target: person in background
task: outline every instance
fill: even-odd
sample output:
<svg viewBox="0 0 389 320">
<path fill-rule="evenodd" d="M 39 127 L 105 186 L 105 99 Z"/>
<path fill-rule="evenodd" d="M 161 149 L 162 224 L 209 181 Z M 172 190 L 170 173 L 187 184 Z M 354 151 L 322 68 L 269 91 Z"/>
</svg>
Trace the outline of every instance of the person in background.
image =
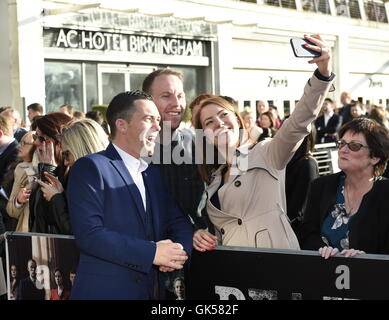
<svg viewBox="0 0 389 320">
<path fill-rule="evenodd" d="M 269 111 L 269 106 L 267 101 L 263 100 L 259 100 L 257 103 L 257 126 L 259 126 L 260 128 L 261 115 L 264 113 Z"/>
<path fill-rule="evenodd" d="M 65 173 L 67 168 L 62 157 L 62 151 L 60 141 L 62 128 L 70 123 L 71 118 L 65 114 L 57 112 L 53 112 L 41 117 L 37 117 L 35 121 L 37 126 L 34 138 L 36 146 L 36 150 L 38 157 L 38 178 L 42 181 L 47 181 L 48 173 L 52 176 L 56 176 L 63 186 L 65 179 Z M 62 216 L 63 211 L 59 211 L 53 210 L 52 204 L 45 199 L 41 186 L 37 183 L 31 191 L 29 202 L 29 231 L 32 232 L 56 234 L 71 234 L 71 230 L 67 213 Z"/>
<path fill-rule="evenodd" d="M 218 245 L 271 248 L 299 249 L 298 240 L 289 223 L 286 214 L 286 203 L 284 178 L 286 165 L 311 129 L 311 123 L 320 111 L 324 98 L 331 88 L 331 83 L 334 77 L 332 71 L 331 50 L 319 35 L 303 36 L 314 44 L 305 47 L 321 53 L 320 57 L 312 59 L 308 63 L 316 63 L 318 68 L 305 86 L 303 95 L 291 116 L 284 123 L 277 134 L 273 139 L 266 139 L 258 143 L 251 141 L 243 127 L 243 122 L 239 114 L 221 98 L 211 98 L 202 102 L 196 117 L 196 129 L 203 129 L 205 137 L 200 138 L 204 148 L 203 157 L 204 161 L 200 166 L 199 170 L 204 181 L 209 185 L 207 189 L 208 196 L 207 207 L 208 216 L 215 227 Z M 193 240 L 194 248 L 202 252 L 214 248 L 216 243 L 205 230 L 196 230 Z M 216 148 L 218 152 L 212 165 L 207 163 L 206 151 Z"/>
<path fill-rule="evenodd" d="M 269 110 L 272 114 L 274 119 L 275 125 L 275 130 L 278 130 L 281 126 L 282 122 L 278 112 L 278 108 L 276 106 L 272 105 L 270 105 L 269 108 Z"/>
<path fill-rule="evenodd" d="M 20 281 L 18 272 L 17 267 L 15 264 L 11 264 L 10 271 L 10 300 L 17 300 L 17 295 L 19 283 Z"/>
<path fill-rule="evenodd" d="M 178 277 L 174 279 L 173 283 L 173 287 L 176 298 L 176 300 L 185 300 L 185 285 L 184 278 L 180 277 Z"/>
<path fill-rule="evenodd" d="M 68 300 L 70 296 L 70 291 L 66 289 L 65 288 L 63 278 L 63 273 L 61 269 L 57 268 L 56 268 L 54 272 L 54 278 L 56 286 L 56 288 L 50 290 L 50 300 Z"/>
<path fill-rule="evenodd" d="M 263 130 L 259 127 L 256 124 L 254 112 L 249 107 L 245 107 L 243 111 L 240 114 L 243 120 L 245 129 L 246 129 L 248 133 L 250 138 L 255 141 L 257 141 L 263 132 Z"/>
<path fill-rule="evenodd" d="M 74 107 L 72 105 L 68 104 L 63 104 L 65 105 L 60 106 L 58 110 L 59 112 L 63 113 L 72 118 L 73 118 Z"/>
<path fill-rule="evenodd" d="M 72 268 L 69 273 L 69 279 L 71 287 L 71 288 L 73 287 L 76 276 L 76 272 L 75 268 Z"/>
<path fill-rule="evenodd" d="M 84 113 L 81 111 L 75 110 L 73 113 L 73 119 L 76 120 L 84 119 L 86 117 Z"/>
<path fill-rule="evenodd" d="M 18 156 L 21 161 L 16 167 L 14 171 L 14 181 L 8 203 L 6 209 L 9 216 L 18 220 L 15 232 L 28 232 L 29 230 L 28 224 L 29 218 L 29 205 L 28 205 L 30 194 L 34 184 L 34 180 L 37 170 L 37 163 L 33 163 L 34 154 L 36 148 L 33 137 L 35 135 L 35 131 L 29 131 L 21 140 L 18 148 L 19 152 Z"/>
<path fill-rule="evenodd" d="M 37 264 L 34 259 L 30 259 L 27 264 L 27 268 L 29 275 L 27 278 L 20 280 L 17 293 L 17 300 L 45 300 L 45 289 L 39 281 L 38 282 L 36 268 L 37 270 Z"/>
<path fill-rule="evenodd" d="M 352 120 L 353 118 L 351 114 L 351 103 L 352 101 L 350 93 L 345 91 L 341 93 L 341 97 L 340 98 L 342 106 L 339 110 L 338 113 L 340 117 L 341 115 L 342 121 L 342 125 Z"/>
<path fill-rule="evenodd" d="M 371 108 L 369 116 L 369 118 L 375 121 L 384 127 L 388 129 L 389 129 L 389 122 L 386 116 L 386 110 L 381 106 L 372 105 Z"/>
<path fill-rule="evenodd" d="M 30 122 L 32 125 L 33 119 L 37 116 L 42 116 L 43 114 L 43 106 L 40 104 L 38 103 L 34 103 L 27 106 L 27 110 L 28 114 L 27 115 Z"/>
<path fill-rule="evenodd" d="M 262 131 L 267 131 L 269 135 L 269 137 L 274 137 L 276 133 L 275 120 L 273 115 L 274 114 L 269 111 L 263 113 L 260 118 L 261 118 L 260 127 L 264 130 Z"/>
<path fill-rule="evenodd" d="M 389 192 L 389 180 L 381 176 L 385 169 L 389 156 L 389 141 L 388 130 L 372 120 L 364 118 L 359 118 L 345 124 L 339 132 L 338 151 L 338 166 L 342 172 L 320 177 L 311 184 L 302 226 L 299 235 L 300 242 L 302 249 L 313 250 L 318 250 L 320 255 L 326 259 L 339 253 L 347 257 L 354 256 L 364 253 L 377 254 L 389 254 L 389 204 L 387 200 Z"/>
<path fill-rule="evenodd" d="M 69 210 L 76 243 L 80 250 L 80 260 L 75 281 L 71 295 L 71 299 L 132 299 L 143 300 L 164 298 L 163 282 L 164 272 L 170 272 L 181 269 L 191 252 L 192 227 L 170 196 L 158 170 L 155 166 L 147 164 L 140 156 L 152 156 L 160 127 L 160 115 L 151 96 L 143 92 L 136 90 L 117 94 L 110 103 L 107 110 L 107 118 L 111 132 L 111 142 L 106 150 L 80 158 L 71 168 L 68 186 L 68 196 Z M 101 278 L 103 273 L 105 281 Z"/>
<path fill-rule="evenodd" d="M 322 110 L 323 114 L 317 118 L 315 122 L 316 132 L 316 144 L 329 143 L 334 143 L 339 139 L 337 134 L 339 130 L 342 123 L 342 120 L 340 116 L 334 113 L 334 103 L 330 98 L 326 98 L 323 104 Z"/>
<path fill-rule="evenodd" d="M 63 128 L 61 134 L 61 149 L 62 159 L 67 170 L 64 176 L 64 184 L 56 177 L 48 173 L 45 173 L 46 182 L 39 180 L 36 181 L 40 185 L 43 196 L 48 203 L 51 215 L 59 218 L 54 223 L 57 229 L 68 234 L 72 234 L 70 227 L 66 195 L 66 189 L 68 174 L 76 160 L 84 156 L 104 150 L 109 144 L 108 138 L 101 126 L 91 119 L 82 119 L 68 124 L 68 126 Z M 47 223 L 50 224 L 49 219 Z"/>
<path fill-rule="evenodd" d="M 88 111 L 85 116 L 87 118 L 91 119 L 95 121 L 99 124 L 102 125 L 103 121 L 103 118 L 100 112 L 98 111 Z"/>
<path fill-rule="evenodd" d="M 293 229 L 296 233 L 302 221 L 305 208 L 308 190 L 311 182 L 315 179 L 319 177 L 319 172 L 318 163 L 312 155 L 315 144 L 315 136 L 314 129 L 313 127 L 311 133 L 306 137 L 289 162 L 286 168 L 286 173 L 285 190 L 287 206 L 287 213 Z"/>
<path fill-rule="evenodd" d="M 353 101 L 351 105 L 350 112 L 352 116 L 353 119 L 366 117 L 366 115 L 364 113 L 364 108 L 362 103 L 358 101 Z"/>
<path fill-rule="evenodd" d="M 21 139 L 27 132 L 28 131 L 21 127 L 21 124 L 22 120 L 19 111 L 11 107 L 1 112 L 1 115 L 10 119 L 13 131 L 14 138 L 15 138 L 19 143 Z"/>
</svg>

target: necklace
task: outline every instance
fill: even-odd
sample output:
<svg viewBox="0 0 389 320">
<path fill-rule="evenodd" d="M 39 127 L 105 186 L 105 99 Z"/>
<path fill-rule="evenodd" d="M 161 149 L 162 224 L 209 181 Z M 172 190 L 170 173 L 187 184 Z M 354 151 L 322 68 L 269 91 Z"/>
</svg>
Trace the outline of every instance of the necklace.
<svg viewBox="0 0 389 320">
<path fill-rule="evenodd" d="M 359 207 L 361 203 L 363 197 L 366 193 L 370 191 L 373 185 L 374 179 L 373 181 L 368 187 L 366 191 L 367 192 L 360 193 L 356 192 L 357 198 L 357 200 L 354 192 L 354 205 L 352 205 L 352 204 L 349 197 L 349 193 L 345 182 L 344 186 L 345 206 L 345 211 L 347 216 L 351 216 L 351 215 L 355 214 Z M 346 209 L 348 208 L 349 210 Z"/>
<path fill-rule="evenodd" d="M 346 188 L 346 184 L 344 187 L 345 203 L 345 207 L 344 205 L 345 211 L 347 216 L 351 216 L 353 212 L 353 206 L 352 208 L 351 203 L 348 196 L 348 192 Z M 347 211 L 347 206 L 350 209 L 348 210 Z"/>
</svg>

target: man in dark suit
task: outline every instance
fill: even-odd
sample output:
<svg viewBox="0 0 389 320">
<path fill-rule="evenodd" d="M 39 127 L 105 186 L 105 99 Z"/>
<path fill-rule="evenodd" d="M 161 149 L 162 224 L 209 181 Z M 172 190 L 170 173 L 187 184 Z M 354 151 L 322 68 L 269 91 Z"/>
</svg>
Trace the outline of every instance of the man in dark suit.
<svg viewBox="0 0 389 320">
<path fill-rule="evenodd" d="M 193 229 L 189 222 L 171 198 L 160 175 L 159 169 L 152 165 L 148 165 L 141 157 L 150 155 L 154 152 L 155 141 L 159 131 L 160 114 L 150 95 L 140 91 L 123 92 L 112 99 L 107 110 L 107 120 L 111 130 L 112 142 L 105 151 L 83 157 L 74 164 L 71 170 L 68 185 L 68 198 L 70 218 L 77 245 L 80 249 L 80 261 L 71 295 L 71 299 L 134 299 L 141 300 L 163 298 L 163 273 L 182 269 L 187 257 L 191 253 Z"/>
<path fill-rule="evenodd" d="M 338 138 L 337 133 L 341 125 L 341 117 L 334 113 L 334 105 L 332 99 L 326 98 L 323 104 L 322 111 L 323 109 L 323 114 L 317 118 L 315 122 L 315 126 L 317 131 L 316 142 L 318 144 L 323 143 L 327 143 L 336 142 Z"/>
<path fill-rule="evenodd" d="M 21 280 L 19 284 L 18 289 L 17 300 L 45 300 L 45 290 L 43 286 L 37 279 L 36 269 L 37 267 L 36 261 L 31 258 L 28 262 L 27 269 L 29 273 L 29 277 Z"/>
<path fill-rule="evenodd" d="M 19 143 L 14 139 L 12 130 L 12 126 L 9 119 L 7 117 L 0 115 L 0 188 L 3 183 L 3 179 L 9 165 L 13 162 L 17 160 L 18 151 L 17 147 Z"/>
</svg>

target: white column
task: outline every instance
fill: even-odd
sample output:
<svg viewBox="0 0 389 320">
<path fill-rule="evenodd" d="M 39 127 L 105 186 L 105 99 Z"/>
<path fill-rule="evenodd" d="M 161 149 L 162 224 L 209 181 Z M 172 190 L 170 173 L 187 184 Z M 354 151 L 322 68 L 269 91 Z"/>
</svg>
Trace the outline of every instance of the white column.
<svg viewBox="0 0 389 320">
<path fill-rule="evenodd" d="M 334 57 L 334 73 L 336 73 L 336 88 L 337 98 L 339 98 L 341 92 L 346 91 L 350 91 L 349 72 L 350 68 L 349 63 L 350 59 L 349 54 L 349 39 L 348 34 L 343 34 L 339 36 L 338 34 L 333 53 Z"/>
<path fill-rule="evenodd" d="M 44 105 L 45 101 L 45 84 L 44 61 L 43 32 L 41 19 L 42 5 L 40 0 L 12 0 L 17 2 L 17 16 L 18 38 L 19 71 L 20 79 L 20 96 L 25 99 L 25 106 L 36 102 Z"/>
<path fill-rule="evenodd" d="M 233 67 L 233 59 L 232 30 L 233 26 L 228 23 L 218 25 L 218 40 L 216 45 L 215 56 L 216 94 L 225 95 L 231 95 L 233 83 L 232 75 Z"/>
<path fill-rule="evenodd" d="M 19 87 L 19 83 L 18 46 L 17 26 L 16 21 L 16 5 L 15 0 L 0 0 L 0 58 L 0 105 L 9 105 L 21 108 L 21 101 Z"/>
</svg>

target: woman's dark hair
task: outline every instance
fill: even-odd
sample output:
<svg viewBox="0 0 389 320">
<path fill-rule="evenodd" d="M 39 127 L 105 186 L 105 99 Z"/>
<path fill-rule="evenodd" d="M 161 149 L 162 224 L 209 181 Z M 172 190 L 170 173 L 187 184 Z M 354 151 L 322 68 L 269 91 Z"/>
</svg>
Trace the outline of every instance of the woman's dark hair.
<svg viewBox="0 0 389 320">
<path fill-rule="evenodd" d="M 72 121 L 72 118 L 67 115 L 63 113 L 57 112 L 53 112 L 38 118 L 36 120 L 34 119 L 36 126 L 42 133 L 54 140 L 54 148 L 61 143 L 60 141 L 62 129 Z M 61 153 L 59 150 L 54 149 L 55 151 L 55 159 L 58 165 L 57 170 L 57 174 L 59 179 L 62 183 L 64 179 L 66 168 L 64 165 Z"/>
<path fill-rule="evenodd" d="M 359 133 L 363 134 L 365 138 L 370 151 L 370 158 L 376 157 L 381 160 L 374 166 L 374 176 L 378 176 L 382 175 L 385 170 L 389 156 L 389 134 L 388 130 L 380 125 L 376 122 L 372 120 L 365 118 L 358 118 L 349 122 L 342 126 L 339 132 L 339 138 L 341 138 L 349 131 L 355 134 Z"/>
</svg>

